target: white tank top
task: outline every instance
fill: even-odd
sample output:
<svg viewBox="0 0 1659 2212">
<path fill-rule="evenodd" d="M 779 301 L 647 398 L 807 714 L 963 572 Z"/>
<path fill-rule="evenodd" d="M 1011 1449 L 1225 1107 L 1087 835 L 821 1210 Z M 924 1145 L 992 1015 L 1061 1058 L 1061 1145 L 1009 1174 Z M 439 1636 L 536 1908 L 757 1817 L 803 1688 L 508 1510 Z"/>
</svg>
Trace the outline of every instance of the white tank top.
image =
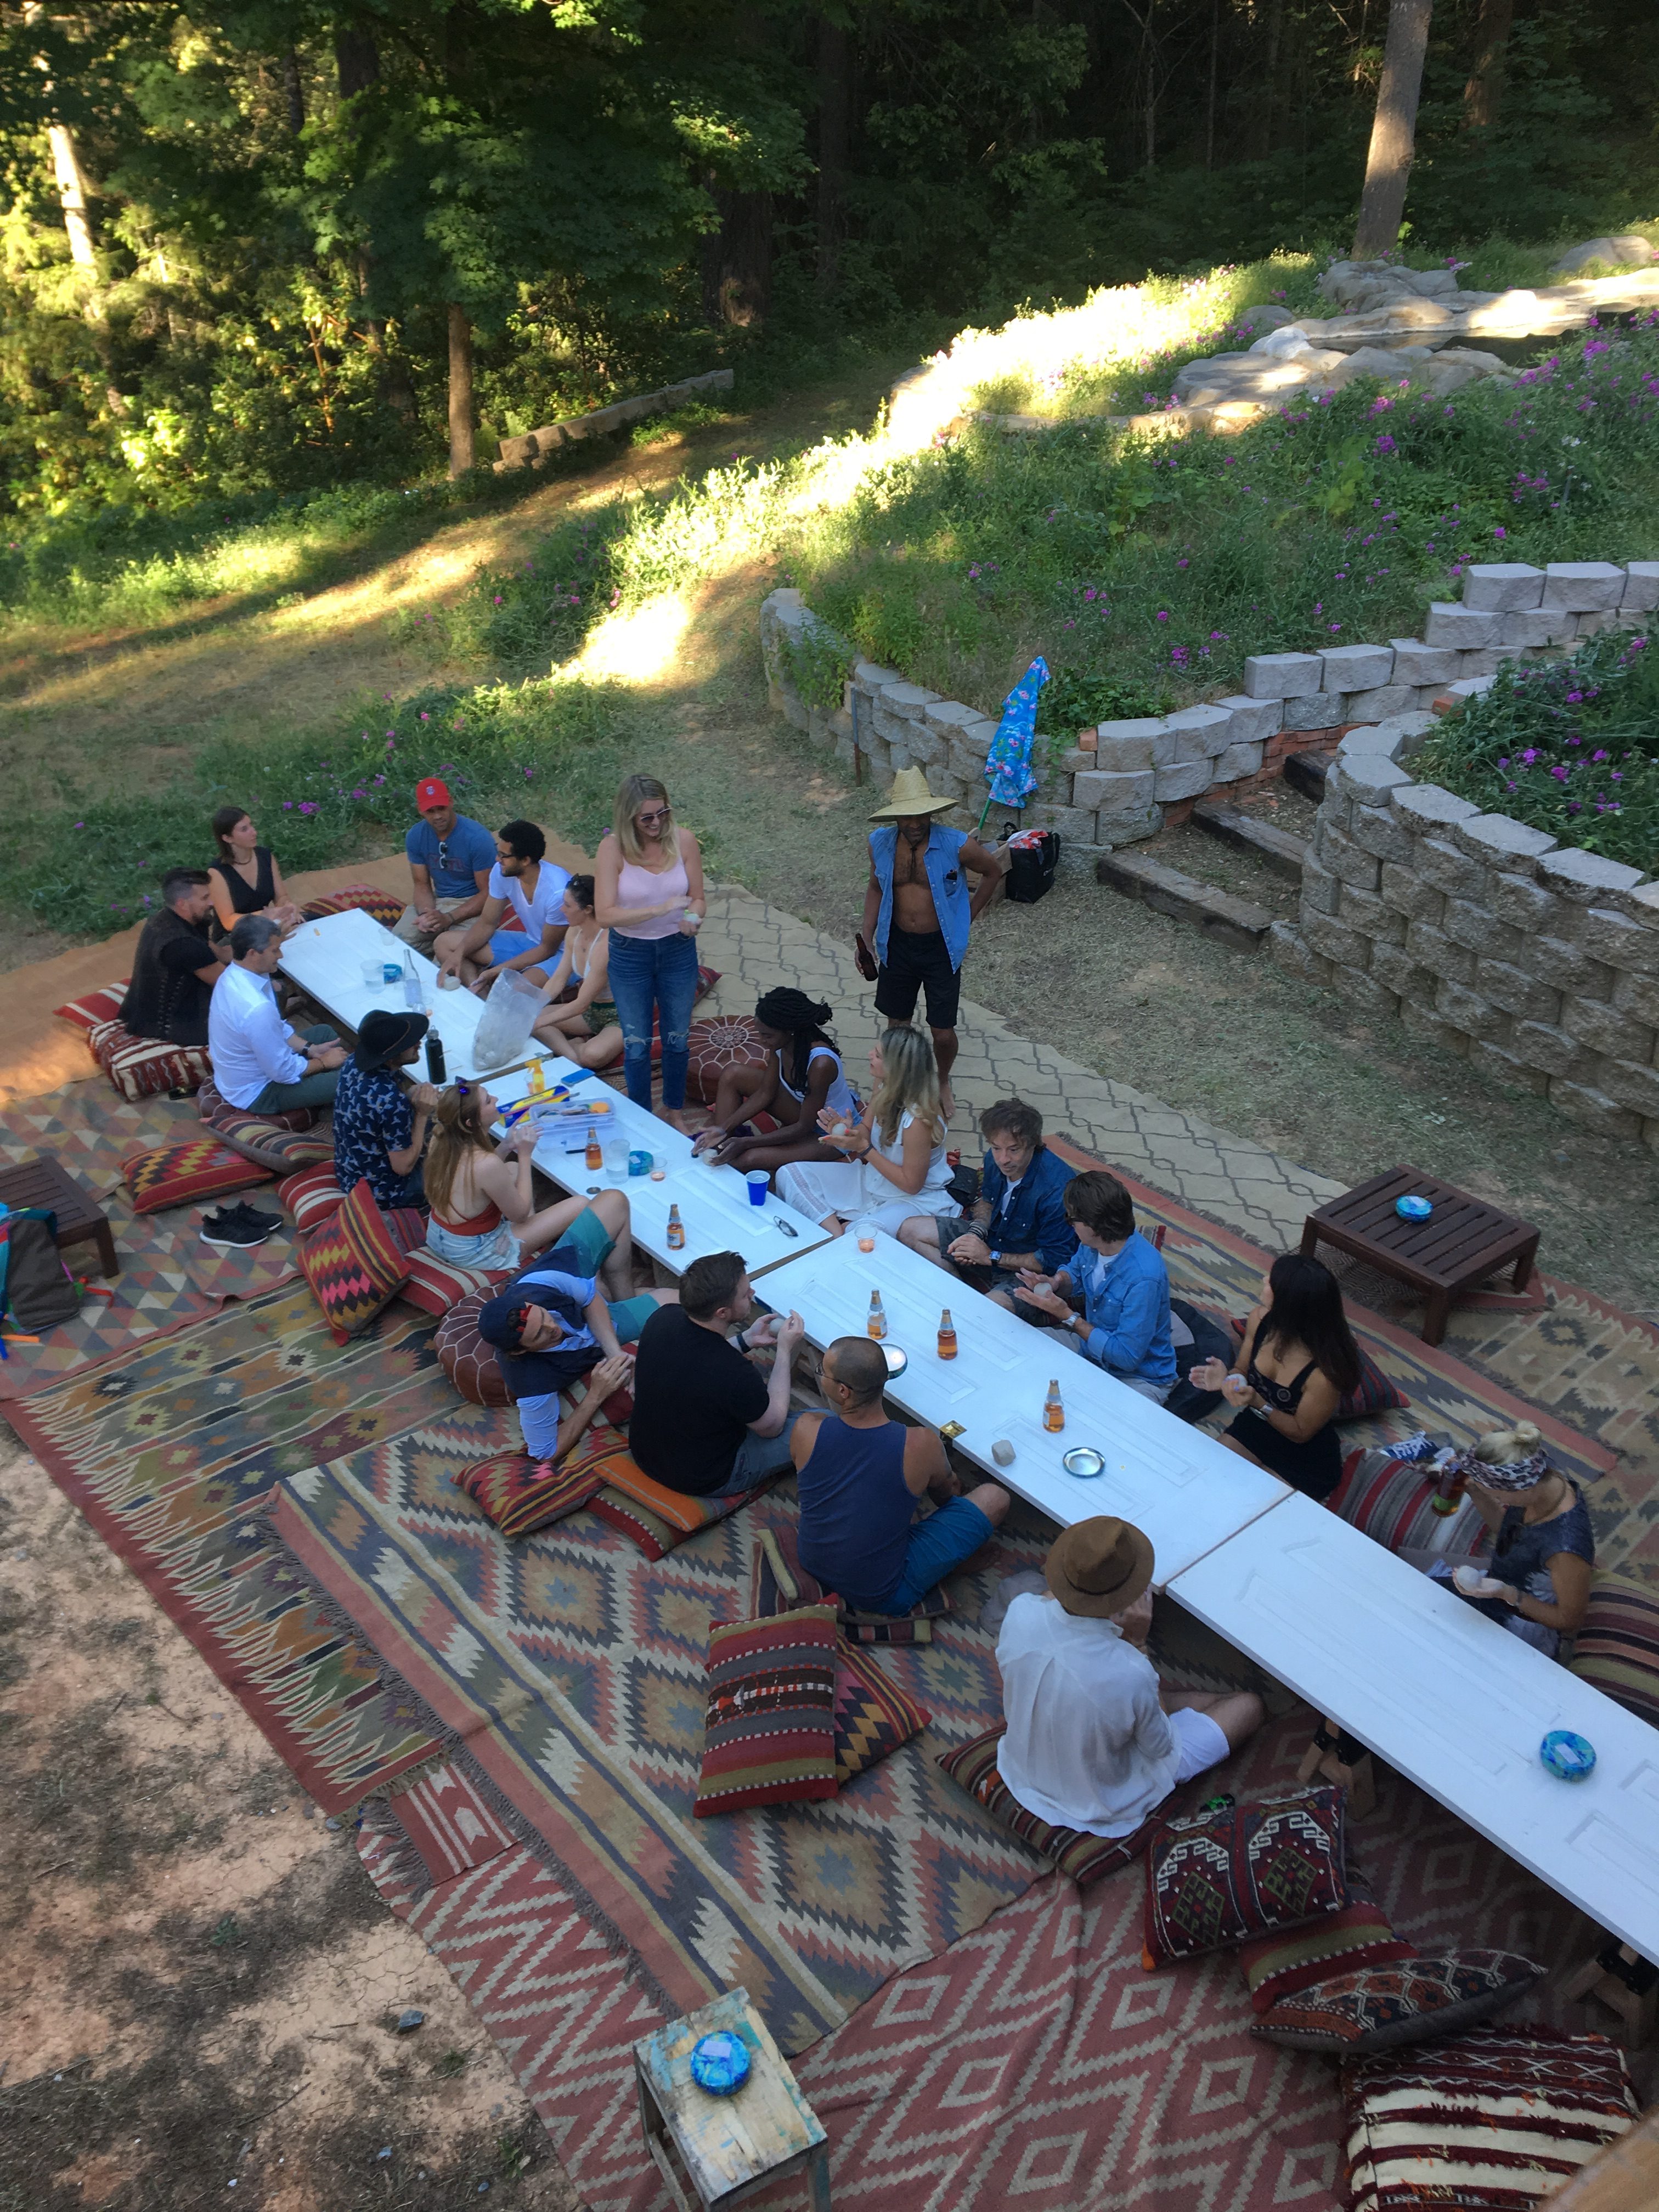
<svg viewBox="0 0 1659 2212">
<path fill-rule="evenodd" d="M 825 1101 L 826 1105 L 851 1121 L 857 1120 L 860 1110 L 859 1102 L 846 1078 L 841 1057 L 832 1048 L 821 1043 L 814 1046 L 809 1054 L 808 1072 L 817 1060 L 828 1057 L 834 1064 L 834 1073 Z M 781 1088 L 799 1103 L 804 1097 L 805 1089 L 797 1090 L 789 1082 L 780 1054 L 779 1078 Z"/>
</svg>

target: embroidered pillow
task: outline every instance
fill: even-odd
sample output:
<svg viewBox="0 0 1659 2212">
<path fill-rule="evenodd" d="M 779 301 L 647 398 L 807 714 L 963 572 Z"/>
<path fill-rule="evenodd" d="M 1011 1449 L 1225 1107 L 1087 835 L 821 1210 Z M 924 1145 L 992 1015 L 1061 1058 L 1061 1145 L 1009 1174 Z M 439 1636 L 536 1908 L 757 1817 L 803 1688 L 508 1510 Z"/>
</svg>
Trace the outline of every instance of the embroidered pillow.
<svg viewBox="0 0 1659 2212">
<path fill-rule="evenodd" d="M 1547 1969 L 1513 1953 L 1474 1949 L 1367 1966 L 1353 1966 L 1280 1998 L 1252 2028 L 1252 2033 L 1265 2040 L 1340 2057 L 1358 2056 L 1449 2036 L 1490 2018 L 1546 1977 Z"/>
<path fill-rule="evenodd" d="M 302 1235 L 332 1218 L 343 1201 L 344 1194 L 337 1184 L 332 1163 L 316 1167 L 289 1176 L 279 1184 L 276 1196 L 293 1218 L 295 1229 Z"/>
<path fill-rule="evenodd" d="M 123 1156 L 122 1171 L 129 1185 L 134 1212 L 141 1215 L 223 1195 L 269 1180 L 269 1173 L 210 1137 L 198 1137 L 158 1147 L 136 1146 Z"/>
<path fill-rule="evenodd" d="M 118 1018 L 98 1023 L 88 1034 L 88 1044 L 94 1061 L 122 1098 L 134 1104 L 149 1097 L 173 1092 L 194 1092 L 210 1073 L 210 1061 L 205 1047 L 188 1046 L 134 1036 Z"/>
<path fill-rule="evenodd" d="M 501 1453 L 462 1469 L 452 1478 L 455 1486 L 474 1499 L 486 1516 L 507 1539 L 525 1536 L 587 1505 L 605 1479 L 603 1473 L 590 1463 L 535 1462 L 524 1453 Z"/>
<path fill-rule="evenodd" d="M 885 1673 L 878 1659 L 867 1650 L 842 1642 L 837 1654 L 834 1718 L 836 1774 L 842 1787 L 917 1736 L 928 1723 L 931 1715 Z"/>
<path fill-rule="evenodd" d="M 1267 2014 L 1281 1999 L 1336 1975 L 1410 1959 L 1415 1954 L 1412 1944 L 1398 1937 L 1364 1876 L 1352 1863 L 1346 1869 L 1351 1903 L 1319 1920 L 1293 1929 L 1274 1932 L 1242 1947 L 1240 1962 L 1256 2014 Z"/>
<path fill-rule="evenodd" d="M 359 1181 L 330 1222 L 300 1239 L 300 1261 L 337 1343 L 343 1344 L 365 1328 L 401 1287 L 408 1274 L 408 1261 L 383 1218 L 366 1177 Z"/>
<path fill-rule="evenodd" d="M 837 1635 L 834 1607 L 827 1605 L 804 1608 L 767 1620 L 710 1624 L 704 1753 L 693 1811 L 696 1818 L 766 1804 L 826 1799 L 837 1795 L 835 1729 Z"/>
<path fill-rule="evenodd" d="M 1347 2192 L 1351 2212 L 1521 2212 L 1558 2194 L 1567 2180 L 1632 2126 L 1640 2112 L 1621 2051 L 1599 2035 L 1480 2027 L 1429 2051 L 1400 2050 L 1355 2059 L 1341 2069 Z"/>
<path fill-rule="evenodd" d="M 1610 1574 L 1598 1577 L 1593 1587 L 1585 1619 L 1575 1639 L 1571 1670 L 1649 1723 L 1659 1726 L 1659 1600 L 1647 1585 L 1626 1577 Z"/>
<path fill-rule="evenodd" d="M 1346 1873 L 1344 1791 L 1324 1786 L 1280 1799 L 1224 1807 L 1167 1821 L 1148 1850 L 1143 1965 L 1152 1971 L 1176 1959 L 1240 1944 L 1265 1934 L 1322 1918 L 1351 1902 Z"/>
<path fill-rule="evenodd" d="M 760 1041 L 758 1026 L 752 1017 L 714 1015 L 691 1024 L 689 1031 L 690 1058 L 687 1086 L 688 1095 L 709 1106 L 714 1102 L 720 1074 L 729 1066 L 763 1066 L 769 1054 Z"/>
<path fill-rule="evenodd" d="M 1048 1823 L 1025 1808 L 1003 1783 L 997 1767 L 997 1747 L 1006 1729 L 1000 1725 L 938 1757 L 935 1763 L 991 1816 L 1083 1889 L 1133 1862 L 1164 1825 L 1164 1814 L 1158 1808 L 1129 1837 L 1109 1839 Z"/>
</svg>

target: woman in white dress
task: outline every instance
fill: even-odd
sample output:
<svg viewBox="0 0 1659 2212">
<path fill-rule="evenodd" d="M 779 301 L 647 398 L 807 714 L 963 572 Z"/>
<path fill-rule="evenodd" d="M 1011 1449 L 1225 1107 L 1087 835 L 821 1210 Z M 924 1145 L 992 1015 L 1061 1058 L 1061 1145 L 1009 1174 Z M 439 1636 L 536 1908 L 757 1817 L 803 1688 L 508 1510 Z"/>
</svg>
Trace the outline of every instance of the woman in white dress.
<svg viewBox="0 0 1659 2212">
<path fill-rule="evenodd" d="M 827 1105 L 817 1117 L 826 1143 L 848 1158 L 830 1164 L 796 1163 L 780 1167 L 774 1180 L 779 1197 L 838 1237 L 849 1224 L 896 1235 L 904 1220 L 918 1213 L 946 1214 L 955 1210 L 944 1145 L 946 1125 L 940 1106 L 937 1065 L 931 1039 L 920 1029 L 908 1026 L 888 1029 L 870 1054 L 872 1102 L 855 1121 Z"/>
</svg>

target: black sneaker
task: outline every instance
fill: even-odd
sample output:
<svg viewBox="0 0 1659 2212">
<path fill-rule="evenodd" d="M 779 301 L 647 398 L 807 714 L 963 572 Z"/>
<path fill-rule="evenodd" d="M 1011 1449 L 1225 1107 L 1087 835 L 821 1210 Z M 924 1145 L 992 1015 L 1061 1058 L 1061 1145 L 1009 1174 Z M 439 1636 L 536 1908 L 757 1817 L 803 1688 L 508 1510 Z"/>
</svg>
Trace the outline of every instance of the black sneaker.
<svg viewBox="0 0 1659 2212">
<path fill-rule="evenodd" d="M 219 1248 L 252 1248 L 264 1243 L 273 1231 L 261 1224 L 242 1218 L 234 1213 L 222 1210 L 204 1218 L 200 1231 L 200 1241 L 208 1245 Z"/>
<path fill-rule="evenodd" d="M 279 1213 L 270 1213 L 255 1208 L 244 1201 L 240 1201 L 228 1211 L 231 1218 L 248 1222 L 264 1228 L 269 1235 L 286 1227 L 286 1217 Z"/>
</svg>

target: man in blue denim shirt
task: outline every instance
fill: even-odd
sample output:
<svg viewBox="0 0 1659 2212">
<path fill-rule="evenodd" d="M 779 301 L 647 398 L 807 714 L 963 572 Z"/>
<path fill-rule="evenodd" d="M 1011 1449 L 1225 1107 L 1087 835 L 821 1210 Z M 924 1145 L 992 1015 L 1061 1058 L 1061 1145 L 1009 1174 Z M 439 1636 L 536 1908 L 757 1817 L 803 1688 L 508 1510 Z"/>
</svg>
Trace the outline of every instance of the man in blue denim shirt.
<svg viewBox="0 0 1659 2212">
<path fill-rule="evenodd" d="M 1168 1274 L 1162 1256 L 1137 1231 L 1130 1194 L 1116 1177 L 1103 1170 L 1074 1176 L 1063 1193 L 1064 1209 L 1078 1236 L 1079 1250 L 1071 1267 L 1046 1279 L 1033 1270 L 1022 1271 L 1017 1299 L 1057 1325 L 1046 1331 L 1143 1395 L 1162 1405 L 1178 1376 L 1172 1337 Z"/>
<path fill-rule="evenodd" d="M 986 1143 L 981 1197 L 969 1215 L 914 1216 L 901 1226 L 900 1241 L 982 1292 L 1012 1284 L 1023 1268 L 1050 1277 L 1072 1261 L 1079 1246 L 1076 1234 L 1066 1214 L 1062 1196 L 1075 1171 L 1044 1147 L 1042 1119 L 1037 1109 L 1017 1097 L 997 1101 L 980 1115 L 979 1127 Z"/>
</svg>

